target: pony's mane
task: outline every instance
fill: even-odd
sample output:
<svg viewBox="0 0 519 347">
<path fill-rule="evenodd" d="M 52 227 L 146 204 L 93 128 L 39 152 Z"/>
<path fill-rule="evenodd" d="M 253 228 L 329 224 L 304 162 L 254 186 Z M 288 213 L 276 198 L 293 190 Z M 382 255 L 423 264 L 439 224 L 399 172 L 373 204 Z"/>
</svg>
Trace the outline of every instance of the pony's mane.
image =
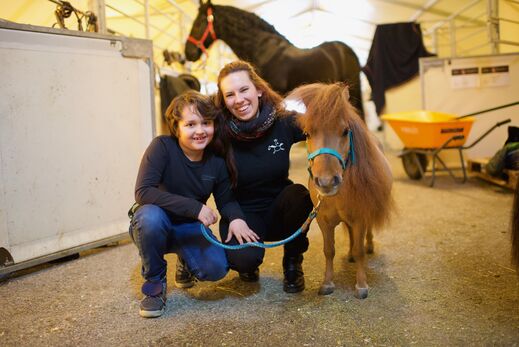
<svg viewBox="0 0 519 347">
<path fill-rule="evenodd" d="M 306 110 L 305 115 L 298 118 L 301 128 L 308 133 L 314 133 L 329 130 L 333 133 L 341 126 L 347 127 L 353 136 L 355 163 L 347 167 L 343 176 L 343 185 L 347 187 L 346 199 L 353 199 L 350 208 L 357 210 L 356 215 L 361 217 L 367 225 L 380 226 L 386 223 L 389 219 L 393 204 L 390 192 L 391 184 L 388 184 L 384 159 L 377 147 L 375 140 L 349 101 L 349 93 L 345 84 L 341 83 L 329 84 L 315 83 L 296 88 L 288 97 L 301 100 L 305 104 Z"/>
</svg>

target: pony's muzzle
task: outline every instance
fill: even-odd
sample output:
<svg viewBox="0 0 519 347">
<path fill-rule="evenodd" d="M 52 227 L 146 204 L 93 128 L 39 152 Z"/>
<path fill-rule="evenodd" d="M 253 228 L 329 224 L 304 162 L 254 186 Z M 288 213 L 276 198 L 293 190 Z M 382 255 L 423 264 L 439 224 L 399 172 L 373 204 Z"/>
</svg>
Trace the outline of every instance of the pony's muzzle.
<svg viewBox="0 0 519 347">
<path fill-rule="evenodd" d="M 323 195 L 333 195 L 337 193 L 340 186 L 342 182 L 342 177 L 337 175 L 327 177 L 321 176 L 314 177 L 313 181 L 318 191 Z"/>
</svg>

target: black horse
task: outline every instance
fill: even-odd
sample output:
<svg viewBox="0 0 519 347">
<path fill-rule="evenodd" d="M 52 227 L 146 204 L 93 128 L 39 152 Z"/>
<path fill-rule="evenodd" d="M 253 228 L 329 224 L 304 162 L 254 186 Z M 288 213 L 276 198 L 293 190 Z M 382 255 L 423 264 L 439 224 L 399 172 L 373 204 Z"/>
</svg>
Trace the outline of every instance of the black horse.
<svg viewBox="0 0 519 347">
<path fill-rule="evenodd" d="M 325 42 L 318 46 L 310 49 L 299 49 L 292 44 L 271 25 L 256 15 L 233 7 L 214 5 L 209 0 L 206 4 L 201 1 L 198 15 L 194 22 L 188 39 L 185 46 L 185 55 L 187 60 L 196 61 L 217 38 L 224 41 L 240 59 L 250 62 L 258 69 L 258 73 L 279 93 L 285 94 L 299 85 L 316 82 L 344 82 L 349 85 L 350 101 L 362 117 L 363 113 L 360 83 L 360 73 L 361 69 L 359 61 L 353 50 L 342 42 Z"/>
</svg>

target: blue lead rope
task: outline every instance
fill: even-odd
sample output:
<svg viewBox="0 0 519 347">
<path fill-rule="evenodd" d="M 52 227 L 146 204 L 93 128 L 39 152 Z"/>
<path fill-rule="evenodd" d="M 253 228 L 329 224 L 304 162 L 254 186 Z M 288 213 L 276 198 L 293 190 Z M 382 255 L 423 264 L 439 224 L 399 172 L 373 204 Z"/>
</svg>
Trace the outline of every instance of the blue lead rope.
<svg viewBox="0 0 519 347">
<path fill-rule="evenodd" d="M 276 242 L 270 243 L 254 242 L 250 242 L 242 244 L 234 245 L 228 245 L 221 242 L 217 240 L 208 233 L 207 229 L 201 222 L 200 228 L 204 237 L 211 243 L 222 248 L 230 250 L 236 250 L 245 248 L 250 247 L 269 248 L 273 248 L 287 243 L 291 241 L 300 235 L 300 234 L 305 233 L 309 230 L 310 225 L 312 221 L 317 215 L 320 203 L 320 199 L 317 204 L 310 213 L 308 217 L 301 227 L 295 232 L 290 236 L 285 239 Z"/>
<path fill-rule="evenodd" d="M 242 244 L 234 245 L 228 245 L 221 242 L 211 237 L 207 231 L 207 228 L 202 224 L 200 224 L 201 231 L 206 239 L 211 243 L 222 248 L 230 250 L 236 250 L 245 248 L 249 247 L 270 248 L 276 247 L 282 245 L 291 241 L 302 233 L 302 228 L 300 228 L 293 234 L 287 238 L 276 242 L 267 244 L 259 242 L 250 242 Z"/>
</svg>

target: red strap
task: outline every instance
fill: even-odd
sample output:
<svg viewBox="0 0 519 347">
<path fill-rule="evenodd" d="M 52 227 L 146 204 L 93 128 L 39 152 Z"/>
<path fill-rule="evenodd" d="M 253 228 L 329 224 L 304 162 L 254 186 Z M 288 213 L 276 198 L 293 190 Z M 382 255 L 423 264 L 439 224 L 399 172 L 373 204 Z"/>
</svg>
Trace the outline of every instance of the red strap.
<svg viewBox="0 0 519 347">
<path fill-rule="evenodd" d="M 204 42 L 207 38 L 208 34 L 211 34 L 211 36 L 215 41 L 217 38 L 214 29 L 213 25 L 214 17 L 212 13 L 212 8 L 208 6 L 207 13 L 207 26 L 201 38 L 198 40 L 191 36 L 188 37 L 188 41 L 194 44 L 199 48 L 203 51 L 202 52 L 208 56 L 207 50 L 205 46 L 204 47 Z"/>
</svg>

